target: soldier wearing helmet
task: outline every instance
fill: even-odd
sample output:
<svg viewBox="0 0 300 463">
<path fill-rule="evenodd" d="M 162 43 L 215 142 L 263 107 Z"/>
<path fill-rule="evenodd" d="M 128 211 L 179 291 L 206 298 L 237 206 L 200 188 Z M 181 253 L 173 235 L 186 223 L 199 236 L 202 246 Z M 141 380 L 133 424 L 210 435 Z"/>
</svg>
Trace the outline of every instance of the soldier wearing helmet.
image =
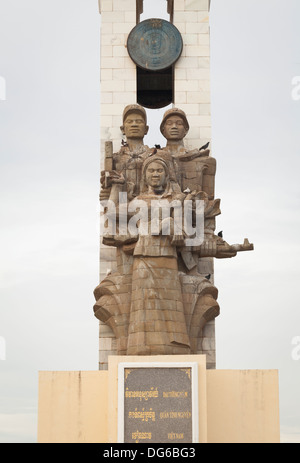
<svg viewBox="0 0 300 463">
<path fill-rule="evenodd" d="M 113 154 L 113 169 L 108 174 L 103 172 L 101 177 L 102 189 L 100 195 L 100 200 L 110 199 L 118 205 L 118 196 L 120 192 L 126 192 L 128 196 L 128 202 L 139 194 L 139 187 L 141 175 L 142 162 L 153 152 L 143 141 L 144 137 L 148 132 L 149 128 L 147 124 L 147 117 L 145 109 L 141 106 L 137 104 L 132 104 L 126 106 L 123 112 L 123 122 L 120 128 L 123 135 L 122 145 L 119 151 Z M 104 188 L 104 177 L 108 182 L 108 187 Z"/>
</svg>

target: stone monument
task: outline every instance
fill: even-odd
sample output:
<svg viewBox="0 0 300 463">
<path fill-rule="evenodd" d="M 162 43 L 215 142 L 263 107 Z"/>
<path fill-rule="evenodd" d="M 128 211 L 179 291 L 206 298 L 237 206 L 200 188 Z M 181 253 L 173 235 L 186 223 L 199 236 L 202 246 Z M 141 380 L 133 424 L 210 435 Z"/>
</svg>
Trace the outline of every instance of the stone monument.
<svg viewBox="0 0 300 463">
<path fill-rule="evenodd" d="M 215 337 L 215 318 L 218 314 L 217 289 L 214 285 L 214 258 L 234 256 L 235 249 L 224 249 L 225 242 L 214 236 L 215 218 L 218 214 L 219 200 L 214 198 L 216 162 L 207 148 L 199 150 L 203 146 L 211 147 L 210 80 L 209 13 L 210 1 L 170 0 L 162 1 L 169 14 L 169 21 L 158 18 L 141 20 L 144 1 L 128 0 L 124 2 L 116 0 L 100 0 L 101 19 L 101 167 L 102 171 L 100 200 L 111 200 L 116 203 L 120 192 L 127 193 L 130 202 L 138 193 L 142 162 L 155 148 L 144 146 L 143 138 L 147 133 L 147 111 L 172 105 L 173 114 L 167 111 L 161 122 L 161 131 L 166 140 L 163 154 L 172 156 L 172 166 L 174 177 L 182 194 L 197 192 L 206 203 L 205 240 L 200 250 L 193 247 L 177 248 L 179 276 L 187 326 L 191 340 L 191 352 L 206 355 L 207 368 L 216 368 Z M 95 314 L 99 320 L 99 370 L 108 368 L 108 356 L 127 352 L 126 342 L 131 289 L 130 285 L 133 257 L 130 253 L 124 235 L 101 237 L 100 254 L 100 284 L 95 291 Z M 114 297 L 119 299 L 116 307 L 122 308 L 117 320 L 123 324 L 113 327 L 113 313 L 99 306 L 105 302 L 109 305 Z M 133 114 L 134 109 L 139 115 L 141 132 L 125 123 L 126 114 Z M 176 135 L 170 123 L 174 117 L 184 122 Z M 113 289 L 118 274 L 122 274 L 122 289 Z M 247 242 L 239 250 L 250 248 Z M 130 117 L 129 124 L 134 123 L 134 118 Z M 194 327 L 195 318 L 199 319 Z"/>
<path fill-rule="evenodd" d="M 205 324 L 219 315 L 219 306 L 217 302 L 217 290 L 210 280 L 212 275 L 202 276 L 198 271 L 198 260 L 204 257 L 227 258 L 235 256 L 238 251 L 252 250 L 254 246 L 245 239 L 242 245 L 228 245 L 221 236 L 215 235 L 215 217 L 220 214 L 220 200 L 214 198 L 214 181 L 216 164 L 207 147 L 190 150 L 185 148 L 183 140 L 190 128 L 185 112 L 177 108 L 166 110 L 161 125 L 161 131 L 167 140 L 166 147 L 150 149 L 141 142 L 147 130 L 145 109 L 135 103 L 124 108 L 122 130 L 127 138 L 118 152 L 108 156 L 111 170 L 103 171 L 100 197 L 109 220 L 113 221 L 114 233 L 104 231 L 103 244 L 117 248 L 117 269 L 112 271 L 97 287 L 94 292 L 96 300 L 94 311 L 96 317 L 111 328 L 117 340 L 117 355 L 146 355 L 197 354 L 199 336 Z M 183 227 L 185 204 L 191 204 L 194 214 L 191 218 L 191 225 L 197 219 L 202 221 L 203 233 L 199 241 L 189 239 Z M 126 226 L 132 218 L 132 211 L 144 206 L 147 217 L 147 230 L 140 233 L 141 226 L 131 232 Z M 165 207 L 174 204 L 177 208 L 177 217 L 174 212 L 163 218 L 157 216 L 157 227 L 152 231 L 154 207 Z M 201 218 L 195 216 L 195 204 L 198 200 L 202 205 Z M 170 230 L 165 229 L 168 220 Z M 143 219 L 139 216 L 140 225 Z M 119 201 L 123 196 L 124 202 Z"/>
<path fill-rule="evenodd" d="M 189 455 L 195 457 L 195 446 L 187 447 L 189 443 L 279 442 L 278 371 L 216 370 L 214 320 L 220 313 L 218 291 L 214 283 L 214 259 L 232 259 L 238 252 L 254 250 L 246 238 L 242 244 L 231 245 L 225 241 L 221 233 L 216 233 L 216 218 L 221 212 L 219 199 L 215 197 L 216 161 L 211 152 L 209 70 L 209 0 L 163 0 L 169 15 L 169 21 L 157 17 L 141 20 L 145 0 L 99 0 L 101 19 L 101 152 L 100 199 L 103 217 L 103 226 L 100 247 L 100 279 L 94 293 L 94 314 L 99 321 L 99 370 L 78 372 L 39 372 L 39 411 L 38 442 L 153 443 L 171 444 L 184 443 Z M 157 124 L 165 141 L 163 145 L 146 146 L 144 139 L 148 132 L 149 110 L 165 108 Z M 104 457 L 114 451 L 111 444 Z"/>
</svg>

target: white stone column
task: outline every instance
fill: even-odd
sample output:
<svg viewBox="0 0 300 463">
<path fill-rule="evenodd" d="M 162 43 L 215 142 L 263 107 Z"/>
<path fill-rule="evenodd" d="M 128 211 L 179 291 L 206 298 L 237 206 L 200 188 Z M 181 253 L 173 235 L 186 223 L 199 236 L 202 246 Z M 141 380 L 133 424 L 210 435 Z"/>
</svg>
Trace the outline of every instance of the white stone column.
<svg viewBox="0 0 300 463">
<path fill-rule="evenodd" d="M 109 140 L 113 141 L 115 151 L 119 150 L 122 133 L 119 128 L 122 123 L 122 115 L 124 107 L 128 104 L 136 103 L 136 66 L 128 55 L 126 45 L 128 36 L 130 32 L 136 25 L 136 0 L 99 0 L 101 18 L 100 57 L 100 99 L 101 109 L 100 113 L 101 135 L 101 168 L 103 167 L 104 155 L 104 147 L 105 141 Z"/>
<path fill-rule="evenodd" d="M 210 71 L 210 41 L 209 18 L 209 0 L 174 0 L 173 6 L 174 10 L 173 15 L 173 22 L 182 35 L 184 45 L 182 54 L 175 67 L 175 92 L 174 105 L 180 108 L 186 112 L 191 127 L 186 139 L 186 144 L 194 148 L 198 147 L 199 143 L 205 143 L 211 140 L 211 124 Z"/>
</svg>

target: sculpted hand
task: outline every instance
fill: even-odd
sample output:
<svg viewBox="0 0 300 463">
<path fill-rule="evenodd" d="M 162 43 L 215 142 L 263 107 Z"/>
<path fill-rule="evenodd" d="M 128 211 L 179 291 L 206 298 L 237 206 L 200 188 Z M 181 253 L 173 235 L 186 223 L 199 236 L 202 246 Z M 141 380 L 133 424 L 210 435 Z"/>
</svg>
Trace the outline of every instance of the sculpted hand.
<svg viewBox="0 0 300 463">
<path fill-rule="evenodd" d="M 237 253 L 226 241 L 221 238 L 219 238 L 216 240 L 217 246 L 217 253 L 216 257 L 221 259 L 224 258 L 229 258 L 233 257 L 237 255 Z"/>
<path fill-rule="evenodd" d="M 216 257 L 217 253 L 217 242 L 214 240 L 204 240 L 204 241 L 200 247 L 200 257 Z"/>
<path fill-rule="evenodd" d="M 221 240 L 212 239 L 210 240 L 205 240 L 200 247 L 200 257 L 207 257 L 226 258 L 230 258 L 236 256 L 237 252 L 230 247 L 224 240 L 220 239 Z"/>
<path fill-rule="evenodd" d="M 101 171 L 101 175 L 100 179 L 101 185 L 105 185 L 103 184 L 107 183 L 111 185 L 114 184 L 123 184 L 125 183 L 125 179 L 124 175 L 120 172 L 114 170 L 112 171 Z"/>
<path fill-rule="evenodd" d="M 110 195 L 110 193 L 111 189 L 109 188 L 102 188 L 99 195 L 99 200 L 101 201 L 105 201 L 109 199 Z"/>
</svg>

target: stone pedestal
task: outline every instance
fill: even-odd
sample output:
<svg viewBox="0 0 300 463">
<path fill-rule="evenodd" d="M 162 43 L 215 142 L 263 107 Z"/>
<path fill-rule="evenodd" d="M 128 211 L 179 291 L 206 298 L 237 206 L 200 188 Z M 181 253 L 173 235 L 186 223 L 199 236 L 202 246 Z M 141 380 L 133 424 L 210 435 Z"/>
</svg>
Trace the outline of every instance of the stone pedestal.
<svg viewBox="0 0 300 463">
<path fill-rule="evenodd" d="M 123 366 L 147 367 L 156 368 L 174 365 L 177 368 L 193 365 L 196 382 L 193 389 L 193 404 L 191 410 L 187 409 L 185 413 L 192 412 L 197 423 L 197 436 L 193 436 L 194 443 L 276 443 L 280 442 L 279 423 L 279 405 L 278 372 L 274 370 L 207 370 L 205 356 L 201 355 L 187 356 L 124 357 L 116 356 L 109 357 L 108 371 L 46 372 L 39 372 L 38 443 L 117 443 L 120 439 L 120 430 L 128 414 L 124 418 L 124 410 L 120 398 L 120 390 L 124 389 L 124 375 L 119 376 Z M 140 391 L 140 397 L 144 402 L 140 412 L 134 404 L 130 416 L 136 424 L 135 437 L 136 441 L 146 444 L 156 443 L 145 432 L 146 418 L 153 421 L 153 410 L 147 409 L 147 402 L 151 394 L 151 387 L 148 391 Z M 168 415 L 164 402 L 161 406 L 165 425 L 169 419 L 174 422 L 186 419 L 188 415 L 175 411 Z M 185 431 L 171 433 L 169 428 L 165 443 L 179 442 Z M 170 391 L 167 385 L 163 389 L 168 390 L 167 396 L 176 398 L 181 392 L 175 383 Z M 138 395 L 138 384 L 136 384 L 136 390 L 126 396 Z M 138 431 L 143 419 L 143 433 Z M 157 396 L 162 394 L 159 387 Z"/>
</svg>

